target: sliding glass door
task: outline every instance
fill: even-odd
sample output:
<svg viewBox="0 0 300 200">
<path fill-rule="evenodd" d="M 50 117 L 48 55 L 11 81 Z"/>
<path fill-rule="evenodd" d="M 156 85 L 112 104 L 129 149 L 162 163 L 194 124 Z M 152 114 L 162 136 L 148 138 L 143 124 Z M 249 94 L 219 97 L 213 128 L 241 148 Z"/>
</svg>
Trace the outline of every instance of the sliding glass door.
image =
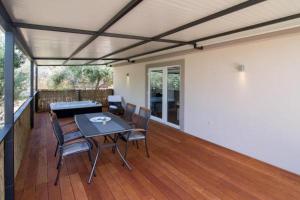
<svg viewBox="0 0 300 200">
<path fill-rule="evenodd" d="M 163 123 L 170 125 L 174 127 L 179 128 L 179 121 L 180 99 L 180 66 L 165 66 L 167 67 L 153 68 L 149 68 L 148 75 L 148 105 L 152 112 L 152 119 L 156 120 Z"/>
<path fill-rule="evenodd" d="M 152 112 L 152 116 L 158 119 L 162 119 L 163 107 L 163 70 L 161 69 L 154 69 L 150 71 L 150 96 L 150 108 Z"/>
</svg>

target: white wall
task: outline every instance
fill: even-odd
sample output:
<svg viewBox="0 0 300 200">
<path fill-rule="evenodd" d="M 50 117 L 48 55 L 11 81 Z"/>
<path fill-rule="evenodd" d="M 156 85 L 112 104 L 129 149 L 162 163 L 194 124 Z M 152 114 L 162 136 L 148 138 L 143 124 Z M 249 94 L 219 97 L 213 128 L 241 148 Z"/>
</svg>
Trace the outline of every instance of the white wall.
<svg viewBox="0 0 300 200">
<path fill-rule="evenodd" d="M 258 159 L 293 172 L 300 174 L 300 32 L 261 40 L 238 44 L 171 58 L 165 60 L 185 59 L 185 132 Z M 127 101 L 141 105 L 145 104 L 145 63 L 140 63 L 127 66 L 114 67 L 114 84 L 115 92 L 124 96 Z M 245 73 L 238 72 L 236 68 L 237 64 L 245 64 Z M 130 74 L 129 82 L 126 82 L 126 73 Z M 147 63 L 161 62 L 161 59 Z"/>
<path fill-rule="evenodd" d="M 135 104 L 139 107 L 140 106 L 145 106 L 145 92 L 146 82 L 145 75 L 146 77 L 145 66 L 143 65 L 134 65 L 130 66 L 124 66 L 116 68 L 114 68 L 113 73 L 113 83 L 114 89 L 116 94 L 119 94 L 123 96 L 126 102 L 130 102 Z M 128 79 L 127 77 L 127 72 L 129 75 Z"/>
</svg>

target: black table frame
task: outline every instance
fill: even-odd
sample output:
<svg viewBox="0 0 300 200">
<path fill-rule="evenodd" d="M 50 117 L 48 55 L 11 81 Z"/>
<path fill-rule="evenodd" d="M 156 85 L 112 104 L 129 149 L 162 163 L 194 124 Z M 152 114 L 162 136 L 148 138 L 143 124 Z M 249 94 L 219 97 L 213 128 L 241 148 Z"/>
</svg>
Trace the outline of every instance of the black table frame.
<svg viewBox="0 0 300 200">
<path fill-rule="evenodd" d="M 119 145 L 118 144 L 119 134 L 124 133 L 131 130 L 131 128 L 132 127 L 128 126 L 128 129 L 124 129 L 120 131 L 115 131 L 103 133 L 96 133 L 92 135 L 89 135 L 85 133 L 82 128 L 79 121 L 78 120 L 78 116 L 80 115 L 75 115 L 74 119 L 76 124 L 84 137 L 89 140 L 90 140 L 94 143 L 97 148 L 96 156 L 95 157 L 90 174 L 88 179 L 88 183 L 91 183 L 92 178 L 95 173 L 95 170 L 97 162 L 101 153 L 101 149 L 106 148 L 112 148 L 117 151 L 123 163 L 130 170 L 132 169 L 129 164 L 120 151 Z M 95 137 L 104 136 L 112 136 L 110 135 L 114 135 L 114 137 L 109 137 L 112 139 L 112 143 L 101 143 L 94 139 Z M 111 120 L 118 118 L 118 120 L 123 120 L 124 123 L 128 123 L 126 121 L 117 116 L 110 113 L 110 115 L 112 115 L 113 116 Z M 91 124 L 94 122 L 90 122 Z M 86 115 L 88 114 L 83 114 Z"/>
</svg>

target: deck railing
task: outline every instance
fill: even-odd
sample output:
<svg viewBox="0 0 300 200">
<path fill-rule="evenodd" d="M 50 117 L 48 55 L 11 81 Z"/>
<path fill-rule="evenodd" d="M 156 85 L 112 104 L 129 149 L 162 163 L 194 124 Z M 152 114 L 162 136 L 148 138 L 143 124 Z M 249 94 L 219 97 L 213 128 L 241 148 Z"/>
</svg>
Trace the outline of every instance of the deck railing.
<svg viewBox="0 0 300 200">
<path fill-rule="evenodd" d="M 39 90 L 36 97 L 36 106 L 37 112 L 42 112 L 49 111 L 49 107 L 50 103 L 64 101 L 64 102 L 69 101 L 82 101 L 89 100 L 98 102 L 102 103 L 103 107 L 105 107 L 108 105 L 107 98 L 108 96 L 113 94 L 113 89 L 98 89 L 96 90 Z"/>
</svg>

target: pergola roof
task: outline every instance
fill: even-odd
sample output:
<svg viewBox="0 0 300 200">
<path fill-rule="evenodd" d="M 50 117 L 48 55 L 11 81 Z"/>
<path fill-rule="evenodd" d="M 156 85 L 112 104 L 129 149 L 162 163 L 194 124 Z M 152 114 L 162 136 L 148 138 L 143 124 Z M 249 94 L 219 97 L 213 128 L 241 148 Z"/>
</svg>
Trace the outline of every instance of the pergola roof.
<svg viewBox="0 0 300 200">
<path fill-rule="evenodd" d="M 248 1 L 234 0 L 167 0 L 91 0 L 87 1 L 75 0 L 2 0 L 1 9 L 7 12 L 13 25 L 20 33 L 28 47 L 28 54 L 40 65 L 71 65 L 94 64 L 109 64 L 126 60 L 131 61 L 138 58 L 155 55 L 159 55 L 184 49 L 189 49 L 207 45 L 251 36 L 300 26 L 300 0 L 252 0 Z"/>
</svg>

